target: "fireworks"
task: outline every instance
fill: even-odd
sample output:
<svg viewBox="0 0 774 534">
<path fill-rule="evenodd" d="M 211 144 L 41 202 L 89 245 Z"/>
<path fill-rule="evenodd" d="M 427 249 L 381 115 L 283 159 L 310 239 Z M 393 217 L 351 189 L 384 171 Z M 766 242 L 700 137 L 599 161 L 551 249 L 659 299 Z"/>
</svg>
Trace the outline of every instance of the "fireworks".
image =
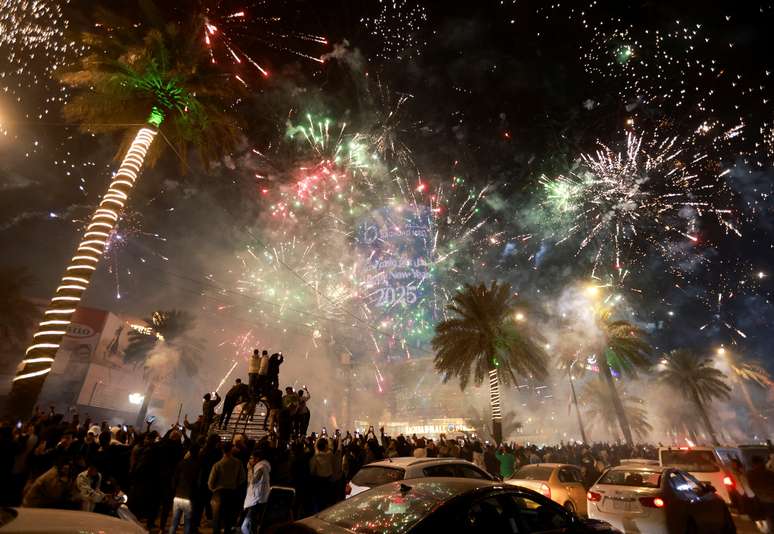
<svg viewBox="0 0 774 534">
<path fill-rule="evenodd" d="M 726 230 L 741 235 L 730 219 L 731 211 L 716 205 L 724 190 L 723 171 L 713 178 L 707 176 L 701 165 L 707 154 L 695 151 L 675 137 L 660 139 L 654 137 L 647 139 L 629 132 L 624 151 L 618 152 L 602 144 L 596 154 L 582 154 L 580 168 L 568 175 L 543 180 L 547 203 L 553 211 L 567 217 L 570 226 L 559 244 L 577 236 L 579 240 L 578 253 L 590 247 L 594 255 L 593 277 L 599 264 L 610 265 L 620 272 L 629 261 L 647 254 L 650 249 L 658 250 L 668 259 L 680 252 L 681 242 L 691 244 L 700 242 L 700 224 L 703 218 L 711 216 Z"/>
<path fill-rule="evenodd" d="M 319 63 L 323 63 L 322 59 L 305 51 L 309 47 L 317 47 L 328 44 L 325 37 L 299 32 L 289 28 L 281 17 L 265 13 L 265 2 L 253 2 L 247 7 L 237 10 L 227 9 L 222 1 L 215 0 L 205 3 L 202 24 L 202 37 L 212 63 L 228 62 L 237 66 L 246 64 L 263 77 L 268 77 L 270 73 L 265 62 L 257 58 L 245 48 L 247 44 L 256 42 L 263 46 L 301 57 Z M 234 75 L 240 82 L 247 85 L 246 81 L 238 75 Z"/>
<path fill-rule="evenodd" d="M 374 36 L 379 40 L 380 46 L 375 56 L 386 60 L 410 58 L 419 55 L 425 43 L 421 36 L 422 31 L 427 21 L 427 13 L 425 7 L 420 2 L 405 0 L 378 0 L 378 14 L 372 17 L 365 17 L 360 20 L 370 32 Z"/>
<path fill-rule="evenodd" d="M 50 112 L 48 105 L 57 102 L 63 102 L 67 94 L 53 91 L 52 76 L 85 50 L 83 45 L 68 40 L 66 33 L 69 28 L 69 21 L 63 14 L 63 8 L 70 2 L 55 2 L 43 0 L 1 0 L 0 5 L 0 56 L 4 59 L 0 63 L 0 83 L 5 91 L 15 96 L 16 101 L 20 103 L 32 94 L 38 94 L 39 89 L 44 92 L 44 107 L 37 113 L 37 118 L 41 118 Z"/>
</svg>

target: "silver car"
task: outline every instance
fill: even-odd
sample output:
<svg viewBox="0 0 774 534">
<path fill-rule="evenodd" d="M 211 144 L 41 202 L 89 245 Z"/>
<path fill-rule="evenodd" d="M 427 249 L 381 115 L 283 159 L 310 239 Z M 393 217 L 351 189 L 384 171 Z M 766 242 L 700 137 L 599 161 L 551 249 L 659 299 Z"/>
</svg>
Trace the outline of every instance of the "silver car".
<svg viewBox="0 0 774 534">
<path fill-rule="evenodd" d="M 347 498 L 358 494 L 371 488 L 399 480 L 429 477 L 444 477 L 465 478 L 485 480 L 495 480 L 492 476 L 472 463 L 458 458 L 428 458 L 398 457 L 365 465 L 355 474 L 349 484 Z"/>
<path fill-rule="evenodd" d="M 587 494 L 587 511 L 590 518 L 606 521 L 622 531 L 646 534 L 679 533 L 736 533 L 735 526 L 725 502 L 716 493 L 714 487 L 706 483 L 701 483 L 688 473 L 668 467 L 628 464 L 607 469 Z"/>
</svg>

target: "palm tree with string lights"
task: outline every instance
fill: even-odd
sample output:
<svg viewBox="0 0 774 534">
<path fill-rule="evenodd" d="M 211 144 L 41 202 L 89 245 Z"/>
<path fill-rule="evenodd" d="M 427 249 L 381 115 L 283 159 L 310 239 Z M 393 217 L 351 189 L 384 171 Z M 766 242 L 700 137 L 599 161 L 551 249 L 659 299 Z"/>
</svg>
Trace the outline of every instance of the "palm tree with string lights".
<svg viewBox="0 0 774 534">
<path fill-rule="evenodd" d="M 66 121 L 78 123 L 81 130 L 88 133 L 123 132 L 126 137 L 119 154 L 124 154 L 119 167 L 87 225 L 61 280 L 14 378 L 9 405 L 14 415 L 25 416 L 31 412 L 75 311 L 105 250 L 108 240 L 120 217 L 143 167 L 154 164 L 166 145 L 173 149 L 185 169 L 189 151 L 197 151 L 205 166 L 234 150 L 240 137 L 239 119 L 232 109 L 241 87 L 231 81 L 232 76 L 217 70 L 201 44 L 201 16 L 193 16 L 186 22 L 155 27 L 138 36 L 136 25 L 126 24 L 124 31 L 112 29 L 103 34 L 88 33 L 82 37 L 92 50 L 82 58 L 77 67 L 61 75 L 61 81 L 72 90 L 72 96 L 63 108 Z M 164 137 L 165 143 L 158 143 L 158 137 Z"/>
<path fill-rule="evenodd" d="M 457 377 L 461 390 L 466 389 L 472 373 L 475 385 L 479 385 L 488 377 L 493 436 L 498 443 L 502 440 L 502 414 L 500 402 L 500 383 L 514 384 L 517 376 L 530 377 L 540 381 L 547 376 L 547 356 L 537 334 L 529 328 L 526 318 L 526 304 L 515 301 L 510 284 L 493 282 L 490 286 L 466 284 L 454 297 L 447 307 L 450 317 L 436 325 L 432 345 L 435 352 L 434 361 L 435 369 L 443 375 L 444 383 Z"/>
<path fill-rule="evenodd" d="M 720 400 L 729 399 L 731 390 L 726 381 L 726 375 L 719 370 L 713 367 L 711 358 L 699 355 L 687 349 L 677 349 L 663 355 L 662 361 L 659 367 L 658 379 L 678 392 L 692 405 L 701 419 L 706 431 L 715 446 L 720 445 L 707 411 L 708 405 L 715 399 Z"/>
<path fill-rule="evenodd" d="M 131 329 L 128 334 L 128 343 L 123 354 L 124 361 L 136 368 L 142 367 L 147 386 L 143 398 L 143 402 L 137 418 L 136 428 L 142 428 L 157 382 L 166 378 L 180 368 L 190 377 L 197 373 L 203 349 L 202 342 L 190 335 L 194 328 L 194 317 L 185 311 L 175 310 L 154 312 L 150 318 L 143 320 L 148 326 L 144 329 Z"/>
</svg>

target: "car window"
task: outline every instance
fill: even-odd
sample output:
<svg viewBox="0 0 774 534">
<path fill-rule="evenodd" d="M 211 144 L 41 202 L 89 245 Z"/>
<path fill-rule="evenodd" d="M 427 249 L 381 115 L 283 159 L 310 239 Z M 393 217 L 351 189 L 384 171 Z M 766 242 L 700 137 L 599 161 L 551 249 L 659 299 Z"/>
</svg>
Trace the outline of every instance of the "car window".
<svg viewBox="0 0 774 534">
<path fill-rule="evenodd" d="M 465 520 L 466 532 L 486 534 L 491 533 L 515 533 L 519 532 L 518 528 L 509 519 L 506 515 L 503 505 L 496 496 L 491 496 L 474 501 L 469 508 Z"/>
<path fill-rule="evenodd" d="M 423 473 L 425 477 L 458 477 L 457 473 L 455 469 L 456 466 L 452 464 L 440 464 L 442 465 L 430 466 L 423 469 Z"/>
<path fill-rule="evenodd" d="M 689 499 L 691 499 L 701 495 L 702 491 L 698 484 L 682 474 L 678 472 L 671 472 L 669 475 L 669 482 L 673 489 L 679 494 Z"/>
<path fill-rule="evenodd" d="M 371 488 L 377 486 L 404 479 L 404 471 L 401 469 L 373 466 L 374 467 L 365 466 L 358 471 L 350 482 L 358 486 Z"/>
<path fill-rule="evenodd" d="M 651 488 L 659 488 L 661 481 L 661 471 L 656 471 L 617 469 L 608 469 L 597 482 L 598 485 L 612 485 Z"/>
<path fill-rule="evenodd" d="M 579 470 L 572 468 L 561 468 L 558 473 L 558 478 L 560 482 L 565 483 L 582 483 L 581 476 Z"/>
<path fill-rule="evenodd" d="M 719 467 L 713 452 L 708 450 L 664 450 L 660 451 L 661 465 L 674 467 L 682 471 L 697 472 L 715 472 L 719 471 Z"/>
<path fill-rule="evenodd" d="M 513 476 L 512 479 L 548 481 L 554 468 L 551 467 L 536 465 L 526 465 L 518 470 Z"/>
<path fill-rule="evenodd" d="M 457 476 L 464 478 L 468 478 L 481 479 L 489 480 L 490 478 L 478 469 L 472 466 L 461 464 L 457 464 L 455 468 L 457 472 Z"/>
<path fill-rule="evenodd" d="M 516 529 L 506 531 L 517 533 L 542 533 L 559 532 L 571 525 L 573 518 L 560 506 L 547 499 L 543 500 L 524 494 L 506 494 L 502 496 L 508 517 L 517 525 Z"/>
</svg>

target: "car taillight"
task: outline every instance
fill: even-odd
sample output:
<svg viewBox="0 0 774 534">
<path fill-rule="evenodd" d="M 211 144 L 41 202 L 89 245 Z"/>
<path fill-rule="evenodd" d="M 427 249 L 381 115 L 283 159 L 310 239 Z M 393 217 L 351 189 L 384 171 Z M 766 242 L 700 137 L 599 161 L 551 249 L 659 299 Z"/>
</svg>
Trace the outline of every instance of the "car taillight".
<svg viewBox="0 0 774 534">
<path fill-rule="evenodd" d="M 642 506 L 653 508 L 662 508 L 665 506 L 665 502 L 662 498 L 658 497 L 641 497 L 639 500 Z"/>
<path fill-rule="evenodd" d="M 587 499 L 592 502 L 597 502 L 601 501 L 602 497 L 603 496 L 599 493 L 591 491 L 587 491 Z"/>
<path fill-rule="evenodd" d="M 541 494 L 548 498 L 549 499 L 551 499 L 551 490 L 549 486 L 547 484 L 543 483 L 542 485 L 541 483 Z"/>
<path fill-rule="evenodd" d="M 729 475 L 723 477 L 723 484 L 727 487 L 731 489 L 735 487 L 735 482 L 733 478 Z"/>
</svg>

